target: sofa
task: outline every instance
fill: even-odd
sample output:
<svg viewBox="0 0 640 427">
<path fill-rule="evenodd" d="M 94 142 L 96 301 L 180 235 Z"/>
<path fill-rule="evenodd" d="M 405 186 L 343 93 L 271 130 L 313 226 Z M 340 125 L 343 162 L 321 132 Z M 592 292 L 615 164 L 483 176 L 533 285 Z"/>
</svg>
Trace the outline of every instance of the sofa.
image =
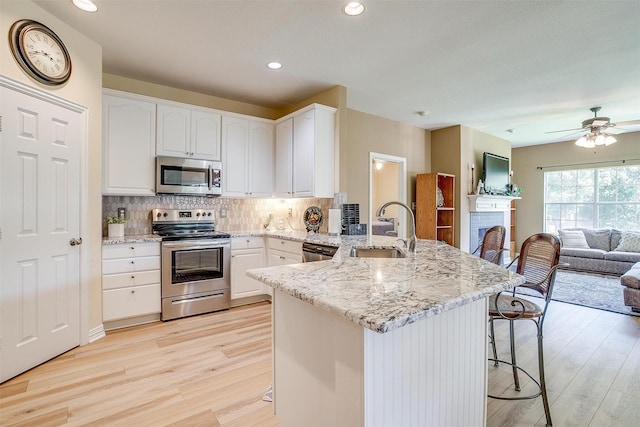
<svg viewBox="0 0 640 427">
<path fill-rule="evenodd" d="M 561 230 L 558 232 L 562 245 L 560 253 L 560 263 L 569 264 L 563 268 L 571 270 L 621 276 L 632 268 L 636 263 L 640 262 L 640 231 L 625 231 L 614 229 L 597 229 L 573 228 Z"/>
<path fill-rule="evenodd" d="M 640 312 L 640 261 L 632 266 L 633 267 L 621 277 L 621 285 L 625 286 L 623 290 L 624 301 L 625 305 L 630 306 L 633 312 Z"/>
</svg>

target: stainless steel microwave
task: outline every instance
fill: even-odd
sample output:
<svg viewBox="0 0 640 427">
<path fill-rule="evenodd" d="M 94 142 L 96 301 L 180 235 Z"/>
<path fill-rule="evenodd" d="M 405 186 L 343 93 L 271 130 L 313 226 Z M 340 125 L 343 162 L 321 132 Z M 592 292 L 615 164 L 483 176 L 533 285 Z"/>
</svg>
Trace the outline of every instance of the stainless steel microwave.
<svg viewBox="0 0 640 427">
<path fill-rule="evenodd" d="M 196 159 L 190 159 L 161 156 L 156 156 L 156 194 L 181 194 L 199 196 L 218 196 L 222 194 L 222 163 L 219 161 Z"/>
</svg>

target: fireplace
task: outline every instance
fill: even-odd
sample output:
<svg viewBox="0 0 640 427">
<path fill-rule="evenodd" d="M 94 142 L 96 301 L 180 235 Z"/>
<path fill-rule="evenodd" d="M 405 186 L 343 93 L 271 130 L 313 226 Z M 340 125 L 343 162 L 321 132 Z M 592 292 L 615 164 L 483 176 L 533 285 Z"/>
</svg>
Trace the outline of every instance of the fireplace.
<svg viewBox="0 0 640 427">
<path fill-rule="evenodd" d="M 470 235 L 469 247 L 470 251 L 474 251 L 480 244 L 487 230 L 496 225 L 501 225 L 508 229 L 508 224 L 505 224 L 505 214 L 501 211 L 495 212 L 470 212 L 470 230 L 469 237 Z"/>
</svg>

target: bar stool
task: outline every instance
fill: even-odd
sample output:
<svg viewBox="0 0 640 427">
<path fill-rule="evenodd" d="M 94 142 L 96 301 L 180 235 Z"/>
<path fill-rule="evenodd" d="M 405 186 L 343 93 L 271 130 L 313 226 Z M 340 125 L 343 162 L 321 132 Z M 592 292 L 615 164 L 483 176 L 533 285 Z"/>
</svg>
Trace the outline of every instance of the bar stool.
<svg viewBox="0 0 640 427">
<path fill-rule="evenodd" d="M 496 225 L 485 232 L 485 234 L 481 243 L 472 254 L 475 254 L 479 252 L 479 257 L 498 265 L 501 265 L 502 261 L 502 254 L 504 245 L 506 230 L 502 225 Z"/>
<path fill-rule="evenodd" d="M 520 400 L 536 398 L 542 396 L 547 426 L 552 426 L 544 373 L 543 334 L 544 321 L 551 298 L 560 252 L 560 241 L 556 236 L 546 233 L 531 235 L 522 245 L 519 257 L 511 262 L 518 261 L 516 272 L 524 276 L 526 281 L 521 287 L 536 290 L 544 299 L 543 307 L 524 299 L 516 297 L 516 289 L 490 297 L 489 306 L 490 338 L 494 358 L 489 359 L 496 367 L 500 363 L 512 366 L 515 390 L 520 392 L 520 385 L 518 371 L 524 372 L 538 387 L 538 392 L 527 396 L 508 397 L 488 394 L 490 398 L 506 400 Z M 518 320 L 530 320 L 534 322 L 537 328 L 537 341 L 539 376 L 539 381 L 517 364 L 514 331 L 514 322 Z M 511 361 L 498 360 L 494 336 L 493 322 L 500 319 L 509 320 Z"/>
</svg>

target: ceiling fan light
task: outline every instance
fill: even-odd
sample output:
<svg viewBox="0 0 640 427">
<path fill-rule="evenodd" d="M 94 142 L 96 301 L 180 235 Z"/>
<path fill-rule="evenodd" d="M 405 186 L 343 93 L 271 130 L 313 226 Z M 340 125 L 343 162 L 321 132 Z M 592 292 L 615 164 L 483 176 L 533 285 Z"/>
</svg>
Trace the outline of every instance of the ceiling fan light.
<svg viewBox="0 0 640 427">
<path fill-rule="evenodd" d="M 605 145 L 607 146 L 613 144 L 613 143 L 617 142 L 617 139 L 614 137 L 610 135 L 606 135 L 605 140 Z"/>
<path fill-rule="evenodd" d="M 575 145 L 582 147 L 586 147 L 587 139 L 585 136 L 583 136 L 576 140 Z"/>
<path fill-rule="evenodd" d="M 598 134 L 595 138 L 595 145 L 605 145 L 605 136 L 602 134 Z"/>
</svg>

